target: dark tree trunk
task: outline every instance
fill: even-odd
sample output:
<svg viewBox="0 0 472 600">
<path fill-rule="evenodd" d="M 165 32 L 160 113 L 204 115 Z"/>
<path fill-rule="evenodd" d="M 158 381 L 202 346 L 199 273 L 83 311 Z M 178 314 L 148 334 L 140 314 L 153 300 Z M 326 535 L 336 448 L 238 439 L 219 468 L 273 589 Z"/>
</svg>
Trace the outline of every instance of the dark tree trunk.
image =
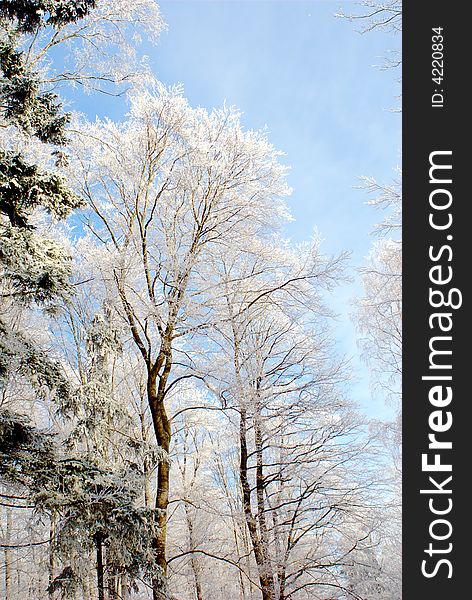
<svg viewBox="0 0 472 600">
<path fill-rule="evenodd" d="M 160 461 L 157 471 L 157 486 L 155 507 L 158 509 L 157 524 L 159 531 L 154 542 L 155 556 L 160 575 L 153 580 L 153 600 L 167 600 L 168 596 L 167 587 L 166 531 L 167 510 L 169 499 L 169 481 L 170 469 L 169 462 L 166 458 Z M 159 376 L 159 383 L 157 384 L 157 377 L 150 372 L 148 382 L 148 397 L 157 443 L 168 455 L 170 449 L 171 433 L 170 421 L 167 415 L 164 403 L 165 387 L 170 369 L 171 360 L 169 352 L 164 368 L 163 374 Z"/>
<path fill-rule="evenodd" d="M 53 588 L 52 587 L 55 577 L 55 570 L 56 566 L 55 562 L 55 553 L 53 544 L 56 534 L 56 515 L 52 514 L 50 522 L 50 538 L 51 542 L 49 546 L 49 560 L 48 571 L 49 569 L 48 578 L 48 599 L 52 600 L 54 596 Z"/>
<path fill-rule="evenodd" d="M 103 539 L 101 534 L 96 534 L 95 537 L 96 552 L 97 564 L 96 563 L 97 576 L 98 600 L 105 600 L 104 579 L 104 574 L 103 551 Z"/>
<path fill-rule="evenodd" d="M 266 514 L 264 494 L 265 493 L 264 484 L 263 459 L 263 439 L 258 414 L 254 418 L 254 432 L 255 440 L 256 462 L 256 485 L 257 507 L 257 516 L 259 528 L 262 554 L 265 567 L 267 571 L 271 572 L 268 550 L 269 542 L 269 537 L 266 519 Z M 271 577 L 272 580 L 272 572 Z"/>
<path fill-rule="evenodd" d="M 263 542 L 257 528 L 257 522 L 252 512 L 251 501 L 251 494 L 248 476 L 247 424 L 247 417 L 246 410 L 242 407 L 240 419 L 240 480 L 242 488 L 243 504 L 246 523 L 248 528 L 256 562 L 258 569 L 259 579 L 261 590 L 262 600 L 275 600 L 274 585 L 273 575 L 268 567 L 268 562 L 266 556 L 266 550 L 263 546 Z"/>
</svg>

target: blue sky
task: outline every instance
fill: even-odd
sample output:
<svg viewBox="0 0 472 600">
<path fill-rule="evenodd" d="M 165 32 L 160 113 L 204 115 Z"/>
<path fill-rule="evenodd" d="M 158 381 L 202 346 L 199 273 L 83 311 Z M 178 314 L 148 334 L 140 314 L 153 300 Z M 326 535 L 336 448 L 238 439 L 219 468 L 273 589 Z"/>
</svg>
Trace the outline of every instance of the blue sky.
<svg viewBox="0 0 472 600">
<path fill-rule="evenodd" d="M 167 84 L 183 83 L 186 95 L 193 106 L 216 107 L 225 102 L 242 110 L 244 126 L 248 128 L 268 128 L 270 139 L 274 146 L 285 153 L 284 162 L 290 166 L 289 183 L 294 190 L 289 205 L 295 221 L 288 226 L 285 232 L 294 242 L 309 238 L 316 227 L 324 239 L 323 250 L 332 254 L 346 250 L 352 252 L 351 269 L 360 266 L 372 243 L 370 232 L 381 216 L 365 204 L 367 198 L 364 191 L 356 189 L 359 175 L 374 175 L 378 180 L 389 181 L 395 176 L 394 169 L 400 162 L 400 115 L 389 110 L 399 104 L 398 70 L 381 70 L 375 67 L 390 50 L 399 47 L 400 39 L 379 30 L 361 35 L 354 24 L 334 16 L 342 6 L 346 12 L 357 10 L 353 2 L 326 1 L 250 0 L 163 0 L 159 3 L 168 28 L 161 36 L 156 46 L 143 45 L 157 78 Z M 339 290 L 333 305 L 339 316 L 337 336 L 341 352 L 351 355 L 357 380 L 351 390 L 354 397 L 373 417 L 388 414 L 381 402 L 371 402 L 368 375 L 358 356 L 355 331 L 349 320 L 349 299 L 360 291 L 358 281 Z M 92 103 L 77 107 L 94 117 Z"/>
</svg>

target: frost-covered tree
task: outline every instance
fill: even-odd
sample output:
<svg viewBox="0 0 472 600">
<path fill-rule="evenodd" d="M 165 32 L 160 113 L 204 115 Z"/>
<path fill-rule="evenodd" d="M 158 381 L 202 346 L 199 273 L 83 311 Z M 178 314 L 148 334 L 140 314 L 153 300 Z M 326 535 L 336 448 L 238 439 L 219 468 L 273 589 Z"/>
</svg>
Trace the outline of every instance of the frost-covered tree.
<svg viewBox="0 0 472 600">
<path fill-rule="evenodd" d="M 384 524 L 376 555 L 387 580 L 380 597 L 389 598 L 399 593 L 401 577 L 401 388 L 402 340 L 402 291 L 401 287 L 402 267 L 401 215 L 402 211 L 401 171 L 398 170 L 398 176 L 392 183 L 384 184 L 372 177 L 361 177 L 362 185 L 370 196 L 369 204 L 383 211 L 383 218 L 375 230 L 376 238 L 360 272 L 363 286 L 363 296 L 357 299 L 354 317 L 360 336 L 360 345 L 364 358 L 372 376 L 374 388 L 384 400 L 392 404 L 395 412 L 393 420 L 376 425 L 383 436 L 387 450 L 384 477 L 389 484 L 382 497 L 384 502 L 381 518 Z M 341 15 L 360 25 L 361 34 L 380 29 L 397 36 L 402 29 L 402 0 L 392 0 L 383 3 L 377 0 L 364 0 L 358 3 L 356 11 Z M 397 67 L 402 64 L 399 52 L 395 51 L 386 57 L 385 68 Z M 363 577 L 368 577 L 365 571 Z"/>
<path fill-rule="evenodd" d="M 361 336 L 361 345 L 366 360 L 375 375 L 375 383 L 383 388 L 387 398 L 396 399 L 396 407 L 399 411 L 401 363 L 401 271 L 402 255 L 401 232 L 402 204 L 401 171 L 397 170 L 399 175 L 391 184 L 384 184 L 372 177 L 361 177 L 362 186 L 370 196 L 368 204 L 384 212 L 384 217 L 375 229 L 376 239 L 365 265 L 361 270 L 365 295 L 357 300 L 358 306 L 356 320 Z M 402 28 L 402 0 L 390 0 L 386 2 L 375 0 L 362 0 L 355 11 L 338 15 L 361 24 L 361 32 L 366 33 L 376 29 L 382 29 L 394 35 L 400 33 Z M 399 59 L 391 61 L 392 66 L 402 63 Z"/>
<path fill-rule="evenodd" d="M 376 240 L 364 266 L 361 270 L 364 288 L 364 296 L 358 301 L 357 322 L 361 336 L 361 345 L 366 360 L 375 374 L 377 382 L 383 389 L 386 397 L 395 401 L 396 409 L 400 408 L 400 389 L 402 338 L 402 295 L 401 291 L 402 261 L 401 224 L 402 204 L 401 185 L 399 181 L 392 185 L 386 186 L 380 184 L 372 178 L 363 178 L 364 187 L 373 197 L 369 204 L 386 212 L 386 217 L 376 228 Z"/>
<path fill-rule="evenodd" d="M 77 190 L 90 204 L 83 223 L 90 232 L 87 253 L 95 258 L 94 284 L 124 325 L 123 355 L 137 353 L 156 443 L 162 451 L 151 493 L 155 496 L 158 529 L 154 542 L 156 565 L 153 598 L 166 597 L 175 587 L 183 594 L 178 574 L 185 569 L 197 597 L 204 597 L 214 560 L 220 570 L 227 564 L 245 596 L 247 585 L 268 600 L 302 597 L 317 585 L 319 590 L 344 587 L 335 578 L 345 555 L 337 549 L 342 527 L 349 526 L 350 505 L 366 504 L 365 479 L 348 476 L 348 463 L 355 472 L 361 452 L 356 419 L 340 388 L 346 374 L 332 355 L 327 323 L 329 313 L 321 299 L 342 276 L 343 257 L 323 258 L 317 240 L 294 249 L 276 233 L 287 216 L 282 197 L 288 193 L 278 155 L 261 133 L 243 131 L 234 109 L 208 112 L 190 108 L 179 90 L 157 86 L 133 95 L 129 120 L 120 124 L 99 121 L 81 126 L 72 144 L 77 158 L 69 167 Z M 231 437 L 223 442 L 232 458 L 225 464 L 213 430 L 224 427 Z M 191 400 L 185 390 L 192 380 L 202 386 Z M 195 420 L 198 414 L 214 416 L 211 426 L 201 415 L 198 427 Z M 208 522 L 208 514 L 222 515 L 219 524 Z M 208 469 L 221 481 L 215 488 Z M 167 578 L 171 589 L 160 587 Z"/>
<path fill-rule="evenodd" d="M 378 28 L 397 33 L 401 32 L 402 28 L 402 0 L 387 0 L 384 2 L 377 0 L 360 0 L 356 5 L 357 10 L 349 13 L 341 12 L 337 16 L 343 17 L 355 22 L 359 20 L 361 24 L 361 32 L 363 33 L 371 31 Z"/>
<path fill-rule="evenodd" d="M 237 504 L 249 537 L 248 554 L 255 563 L 260 595 L 265 600 L 283 600 L 290 597 L 301 598 L 312 590 L 343 589 L 343 583 L 337 581 L 336 574 L 346 557 L 339 549 L 348 514 L 368 500 L 364 493 L 368 483 L 350 476 L 361 454 L 366 458 L 355 414 L 343 397 L 342 382 L 347 375 L 341 363 L 333 355 L 327 324 L 328 312 L 321 299 L 323 290 L 330 289 L 341 277 L 341 259 L 322 257 L 317 240 L 296 250 L 275 246 L 257 250 L 257 241 L 247 246 L 242 254 L 227 252 L 219 256 L 218 272 L 221 282 L 216 300 L 221 318 L 210 335 L 215 341 L 214 352 L 208 352 L 207 377 L 212 383 L 231 424 L 238 461 L 224 479 L 227 483 L 234 476 L 238 477 Z M 244 574 L 251 582 L 251 566 Z"/>
<path fill-rule="evenodd" d="M 383 477 L 388 483 L 383 495 L 384 504 L 381 512 L 382 526 L 379 530 L 377 548 L 371 551 L 380 565 L 380 572 L 376 575 L 381 582 L 380 598 L 387 600 L 398 596 L 401 585 L 401 450 L 402 444 L 401 411 L 402 398 L 401 387 L 402 361 L 402 291 L 401 184 L 398 180 L 392 185 L 385 186 L 370 178 L 364 178 L 364 186 L 373 196 L 371 205 L 385 211 L 385 217 L 376 228 L 376 239 L 361 271 L 364 295 L 358 299 L 355 316 L 364 358 L 372 376 L 376 395 L 388 402 L 394 410 L 394 418 L 389 422 L 384 422 L 377 425 L 387 449 L 387 463 L 384 468 Z M 364 580 L 364 587 L 370 585 Z M 366 580 L 366 572 L 361 576 Z"/>
<path fill-rule="evenodd" d="M 342 11 L 335 16 L 347 19 L 355 24 L 358 31 L 363 34 L 379 29 L 387 32 L 393 35 L 397 35 L 401 34 L 402 28 L 402 0 L 361 0 L 353 4 L 356 8 L 347 12 Z M 401 57 L 399 51 L 392 51 L 385 58 L 382 68 L 396 68 L 401 66 Z"/>
<path fill-rule="evenodd" d="M 152 91 L 138 94 L 133 98 L 130 121 L 119 125 L 101 122 L 83 127 L 74 149 L 80 159 L 72 166 L 77 176 L 77 188 L 87 199 L 91 209 L 87 223 L 99 243 L 105 246 L 103 270 L 111 296 L 117 300 L 116 307 L 125 321 L 146 368 L 146 391 L 157 443 L 168 454 L 173 430 L 166 407 L 166 395 L 183 379 L 192 375 L 192 362 L 186 351 L 187 344 L 196 331 L 211 326 L 211 314 L 207 299 L 211 284 L 208 268 L 211 255 L 215 248 L 242 247 L 252 237 L 263 236 L 279 223 L 285 212 L 281 199 L 287 190 L 284 180 L 284 168 L 277 162 L 278 155 L 261 133 L 242 130 L 237 112 L 232 109 L 216 110 L 210 114 L 202 109 L 191 109 L 178 89 L 166 89 L 158 84 Z M 158 466 L 156 501 L 160 534 L 155 538 L 156 558 L 162 577 L 166 577 L 166 523 L 169 494 L 169 460 L 162 460 Z M 156 576 L 155 599 L 161 594 Z"/>
</svg>

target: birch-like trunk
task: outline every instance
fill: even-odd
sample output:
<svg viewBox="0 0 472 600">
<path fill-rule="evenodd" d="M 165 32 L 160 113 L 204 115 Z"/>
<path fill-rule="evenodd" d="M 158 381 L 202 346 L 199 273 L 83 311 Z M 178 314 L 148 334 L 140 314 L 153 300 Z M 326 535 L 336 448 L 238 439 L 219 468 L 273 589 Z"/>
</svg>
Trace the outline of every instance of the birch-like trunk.
<svg viewBox="0 0 472 600">
<path fill-rule="evenodd" d="M 185 501 L 185 508 L 187 527 L 188 531 L 189 549 L 191 553 L 190 556 L 190 564 L 194 578 L 195 586 L 196 600 L 203 600 L 203 596 L 201 578 L 201 572 L 200 563 L 194 551 L 195 551 L 197 547 L 195 541 L 193 520 L 190 512 L 188 503 Z"/>
</svg>

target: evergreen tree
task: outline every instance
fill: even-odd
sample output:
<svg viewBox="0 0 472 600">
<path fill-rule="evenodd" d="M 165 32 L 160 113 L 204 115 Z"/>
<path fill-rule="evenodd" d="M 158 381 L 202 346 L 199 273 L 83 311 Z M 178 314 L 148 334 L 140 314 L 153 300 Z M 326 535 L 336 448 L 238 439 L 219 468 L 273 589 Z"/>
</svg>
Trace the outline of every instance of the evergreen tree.
<svg viewBox="0 0 472 600">
<path fill-rule="evenodd" d="M 27 486 L 30 489 L 34 488 L 34 483 L 38 476 L 39 472 L 43 470 L 45 465 L 51 465 L 54 456 L 52 436 L 39 430 L 30 424 L 27 418 L 2 409 L 0 413 L 0 477 L 8 482 Z"/>
<path fill-rule="evenodd" d="M 32 425 L 26 417 L 2 410 L 0 414 L 0 477 L 8 483 L 18 485 L 27 490 L 28 497 L 39 514 L 54 517 L 56 533 L 55 538 L 50 540 L 55 552 L 61 557 L 64 567 L 59 575 L 51 581 L 50 591 L 60 590 L 64 597 L 68 597 L 76 591 L 81 580 L 81 564 L 76 558 L 85 552 L 94 552 L 96 557 L 97 585 L 100 598 L 104 598 L 105 564 L 107 570 L 125 577 L 128 586 L 134 586 L 137 578 L 151 579 L 157 577 L 152 542 L 156 534 L 156 510 L 137 507 L 141 487 L 140 474 L 135 465 L 115 472 L 103 469 L 95 463 L 87 460 L 71 458 L 64 454 L 57 442 L 56 436 L 40 430 Z"/>
<path fill-rule="evenodd" d="M 75 591 L 83 577 L 80 555 L 87 553 L 95 556 L 98 597 L 103 600 L 105 596 L 105 588 L 109 588 L 107 598 L 112 598 L 109 574 L 115 574 L 125 580 L 128 587 L 134 587 L 137 580 L 143 578 L 150 582 L 155 575 L 156 567 L 152 542 L 156 532 L 156 510 L 137 507 L 141 486 L 140 475 L 135 468 L 113 472 L 102 468 L 87 460 L 67 459 L 57 460 L 55 470 L 45 472 L 45 478 L 33 499 L 39 511 L 58 515 L 57 535 L 53 545 L 65 566 L 62 572 L 52 581 L 51 590 L 60 589 L 64 596 Z"/>
<path fill-rule="evenodd" d="M 96 0 L 47 0 L 43 1 L 39 0 L 2 0 L 0 3 L 0 18 L 15 22 L 19 31 L 33 33 L 37 28 L 48 25 L 61 25 L 76 21 L 86 16 L 91 9 L 97 4 Z"/>
<path fill-rule="evenodd" d="M 20 322 L 25 321 L 25 312 L 36 307 L 49 308 L 71 293 L 71 260 L 62 244 L 41 234 L 33 223 L 37 212 L 46 212 L 52 219 L 62 220 L 81 204 L 80 198 L 69 189 L 65 180 L 56 173 L 46 171 L 8 143 L 0 149 L 0 335 L 0 391 L 10 390 L 10 395 L 14 400 L 19 394 L 18 381 L 30 387 L 30 396 L 54 398 L 66 403 L 71 395 L 71 387 L 60 365 L 48 356 L 32 334 L 23 330 Z M 30 142 L 43 144 L 52 156 L 61 156 L 58 148 L 66 143 L 65 129 L 71 117 L 62 110 L 61 101 L 57 95 L 42 88 L 40 74 L 28 66 L 25 53 L 21 48 L 22 33 L 33 33 L 41 27 L 78 18 L 81 14 L 72 10 L 74 2 L 4 2 L 0 3 L 0 125 L 11 133 L 11 138 L 19 137 L 25 147 Z M 53 437 L 30 424 L 18 411 L 16 400 L 10 410 L 2 410 L 0 417 L 0 481 L 20 487 L 26 497 L 34 502 L 35 493 L 45 485 L 49 486 L 57 468 Z"/>
<path fill-rule="evenodd" d="M 63 219 L 82 203 L 80 198 L 70 190 L 63 178 L 29 162 L 23 155 L 8 148 L 0 148 L 0 271 L 3 281 L 1 297 L 2 312 L 6 317 L 18 310 L 18 305 L 49 305 L 70 293 L 71 260 L 60 244 L 39 234 L 31 222 L 32 216 L 38 211 L 45 211 L 58 220 Z M 66 143 L 65 129 L 70 116 L 62 111 L 62 106 L 58 95 L 41 89 L 40 76 L 26 65 L 25 52 L 18 47 L 20 33 L 33 32 L 39 28 L 75 20 L 83 16 L 94 3 L 85 2 L 74 8 L 75 2 L 4 2 L 0 2 L 0 78 L 1 124 L 29 138 L 33 138 L 50 146 L 52 153 L 58 153 L 57 146 Z M 10 372 L 28 378 L 35 385 L 40 378 L 44 385 L 62 394 L 67 389 L 57 365 L 44 356 L 34 343 L 2 318 L 0 322 L 0 377 L 4 385 Z"/>
<path fill-rule="evenodd" d="M 0 265 L 4 276 L 13 286 L 10 294 L 29 293 L 31 300 L 43 301 L 61 294 L 67 287 L 67 259 L 54 244 L 35 235 L 33 226 L 28 222 L 35 209 L 44 209 L 57 219 L 62 219 L 81 204 L 80 198 L 69 189 L 65 181 L 59 175 L 44 171 L 37 165 L 29 163 L 21 154 L 1 147 L 0 155 Z M 48 91 L 42 91 L 39 74 L 28 69 L 24 52 L 15 47 L 19 42 L 18 35 L 24 31 L 31 32 L 61 18 L 72 19 L 72 13 L 67 17 L 59 17 L 70 3 L 58 2 L 0 2 L 0 25 L 3 39 L 0 44 L 0 84 L 1 118 L 4 127 L 10 126 L 25 135 L 33 137 L 46 144 L 52 145 L 51 152 L 58 153 L 57 146 L 66 143 L 65 129 L 70 117 L 68 113 L 63 113 L 59 96 Z M 23 269 L 18 269 L 18 260 L 23 261 Z"/>
<path fill-rule="evenodd" d="M 88 453 L 64 443 L 63 438 L 42 429 L 22 415 L 26 404 L 40 400 L 54 401 L 61 413 L 80 403 L 85 428 L 99 435 L 115 417 L 107 370 L 107 344 L 113 346 L 117 340 L 107 337 L 106 325 L 97 316 L 90 331 L 89 349 L 92 361 L 86 384 L 77 391 L 59 362 L 50 357 L 42 344 L 26 326 L 42 312 L 49 311 L 68 301 L 73 294 L 72 261 L 64 245 L 47 231 L 51 222 L 63 220 L 82 204 L 80 197 L 72 191 L 57 169 L 67 163 L 68 128 L 70 116 L 48 75 L 45 62 L 55 39 L 87 39 L 95 48 L 97 31 L 102 35 L 106 28 L 120 29 L 152 9 L 158 18 L 153 2 L 142 3 L 135 9 L 132 3 L 119 9 L 120 25 L 115 24 L 109 13 L 115 9 L 112 2 L 104 2 L 105 8 L 97 17 L 83 22 L 90 30 L 88 39 L 78 24 L 98 3 L 94 0 L 27 0 L 20 2 L 0 1 L 0 125 L 2 132 L 0 156 L 0 387 L 10 408 L 0 412 L 0 482 L 7 487 L 6 494 L 19 493 L 28 504 L 19 508 L 34 508 L 38 517 L 46 516 L 49 530 L 49 555 L 49 597 L 70 596 L 83 585 L 92 564 L 96 562 L 98 597 L 105 598 L 105 587 L 110 584 L 110 572 L 129 593 L 137 579 L 157 579 L 152 543 L 156 536 L 156 510 L 138 507 L 142 486 L 138 480 L 142 476 L 139 467 L 129 462 L 119 465 L 105 459 L 97 443 Z M 99 72 L 96 78 L 106 80 L 110 76 Z M 106 597 L 113 598 L 110 586 Z"/>
</svg>

